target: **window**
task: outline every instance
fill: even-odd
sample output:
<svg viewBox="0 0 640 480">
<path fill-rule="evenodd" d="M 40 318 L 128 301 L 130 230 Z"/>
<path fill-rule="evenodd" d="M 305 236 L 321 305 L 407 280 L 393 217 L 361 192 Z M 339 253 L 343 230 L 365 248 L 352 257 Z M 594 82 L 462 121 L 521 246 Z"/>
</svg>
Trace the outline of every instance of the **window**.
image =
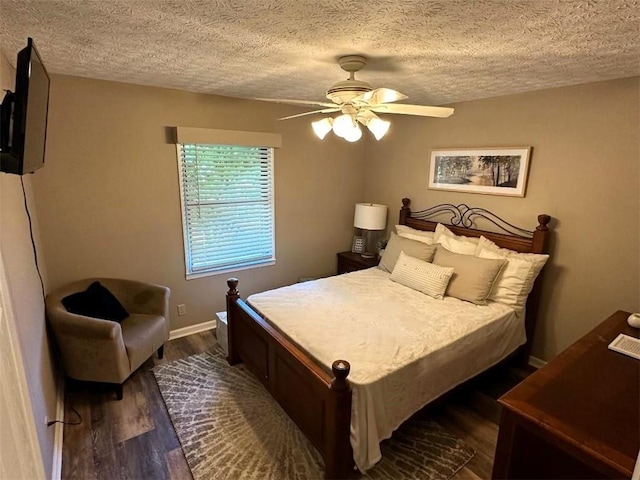
<svg viewBox="0 0 640 480">
<path fill-rule="evenodd" d="M 275 260 L 274 237 L 273 151 L 271 147 L 190 143 L 179 143 L 178 147 L 187 279 L 235 270 L 273 264 Z"/>
</svg>

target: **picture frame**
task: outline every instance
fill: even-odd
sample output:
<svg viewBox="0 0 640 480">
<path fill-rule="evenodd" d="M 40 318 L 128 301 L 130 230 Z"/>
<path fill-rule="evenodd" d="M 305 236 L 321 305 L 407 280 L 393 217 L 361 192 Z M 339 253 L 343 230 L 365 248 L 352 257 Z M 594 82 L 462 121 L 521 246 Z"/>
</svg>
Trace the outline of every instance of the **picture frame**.
<svg viewBox="0 0 640 480">
<path fill-rule="evenodd" d="M 525 197 L 531 151 L 531 146 L 524 147 L 465 148 L 451 149 L 435 149 L 431 151 L 429 168 L 428 189 L 484 194 Z"/>
</svg>

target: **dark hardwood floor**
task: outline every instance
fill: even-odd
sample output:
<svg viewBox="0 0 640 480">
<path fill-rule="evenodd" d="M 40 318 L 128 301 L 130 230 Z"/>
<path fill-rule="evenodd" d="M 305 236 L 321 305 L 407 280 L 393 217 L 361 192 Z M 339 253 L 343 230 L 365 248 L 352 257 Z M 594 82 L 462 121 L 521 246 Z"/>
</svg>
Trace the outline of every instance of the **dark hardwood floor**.
<svg viewBox="0 0 640 480">
<path fill-rule="evenodd" d="M 149 359 L 124 385 L 124 399 L 118 402 L 112 390 L 81 383 L 67 382 L 65 400 L 65 418 L 68 423 L 77 419 L 71 407 L 76 409 L 84 421 L 79 425 L 64 425 L 62 479 L 188 479 L 192 477 L 151 370 L 153 366 L 216 348 L 214 332 L 207 332 L 167 342 L 163 360 Z M 490 478 L 498 430 L 500 408 L 496 399 L 523 378 L 524 373 L 511 369 L 501 368 L 485 374 L 451 395 L 444 401 L 419 414 L 429 415 L 476 450 L 476 456 L 453 478 L 457 480 Z"/>
</svg>

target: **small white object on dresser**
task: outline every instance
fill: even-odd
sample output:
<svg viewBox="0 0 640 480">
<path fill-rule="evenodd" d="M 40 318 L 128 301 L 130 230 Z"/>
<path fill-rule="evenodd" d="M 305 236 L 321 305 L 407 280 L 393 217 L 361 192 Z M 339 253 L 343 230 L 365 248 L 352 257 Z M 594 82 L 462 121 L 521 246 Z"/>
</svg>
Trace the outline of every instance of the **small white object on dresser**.
<svg viewBox="0 0 640 480">
<path fill-rule="evenodd" d="M 628 318 L 628 323 L 631 327 L 640 328 L 640 313 L 632 313 Z"/>
<path fill-rule="evenodd" d="M 227 321 L 227 311 L 216 312 L 216 336 L 218 344 L 220 345 L 228 356 L 228 344 Z"/>
</svg>

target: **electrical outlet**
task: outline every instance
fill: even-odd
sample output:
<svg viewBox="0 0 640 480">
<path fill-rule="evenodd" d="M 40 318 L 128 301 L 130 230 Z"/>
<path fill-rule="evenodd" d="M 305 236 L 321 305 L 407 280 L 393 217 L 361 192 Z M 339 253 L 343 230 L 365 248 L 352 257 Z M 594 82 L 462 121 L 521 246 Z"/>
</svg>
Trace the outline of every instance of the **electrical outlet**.
<svg viewBox="0 0 640 480">
<path fill-rule="evenodd" d="M 49 421 L 48 416 L 45 416 L 44 419 L 44 424 L 47 425 L 48 425 Z"/>
<path fill-rule="evenodd" d="M 181 304 L 177 306 L 178 314 L 180 316 L 186 315 L 186 306 L 185 304 Z"/>
</svg>

